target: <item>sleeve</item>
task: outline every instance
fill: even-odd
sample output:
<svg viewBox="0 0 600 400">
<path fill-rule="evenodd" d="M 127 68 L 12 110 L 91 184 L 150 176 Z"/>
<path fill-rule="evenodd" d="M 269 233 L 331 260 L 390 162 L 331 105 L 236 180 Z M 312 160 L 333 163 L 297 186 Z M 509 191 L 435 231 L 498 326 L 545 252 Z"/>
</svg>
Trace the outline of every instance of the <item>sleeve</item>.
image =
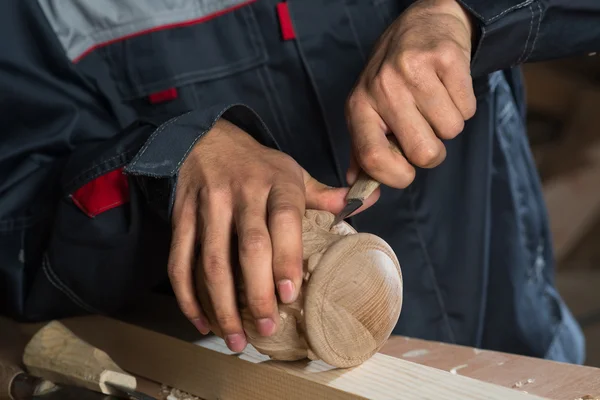
<svg viewBox="0 0 600 400">
<path fill-rule="evenodd" d="M 270 147 L 278 148 L 278 145 L 260 117 L 251 109 L 243 104 L 219 104 L 204 110 L 193 110 L 181 115 L 170 118 L 155 128 L 149 137 L 131 160 L 124 168 L 124 172 L 134 178 L 142 190 L 145 197 L 155 211 L 165 219 L 170 221 L 174 200 L 177 174 L 182 164 L 196 142 L 202 138 L 212 127 L 217 120 L 221 118 L 226 119 L 235 124 L 250 134 L 263 144 Z"/>
<path fill-rule="evenodd" d="M 596 0 L 500 0 L 496 1 L 480 0 L 456 0 L 472 15 L 478 30 L 478 38 L 475 43 L 472 61 L 472 76 L 477 77 L 499 70 L 514 67 L 527 62 L 535 62 L 580 55 L 593 54 L 600 50 L 600 2 Z"/>
<path fill-rule="evenodd" d="M 37 321 L 88 313 L 108 313 L 123 308 L 128 302 L 166 279 L 166 267 L 170 244 L 170 217 L 179 169 L 191 149 L 210 129 L 219 118 L 229 119 L 267 146 L 278 147 L 260 118 L 244 104 L 215 104 L 207 109 L 193 110 L 181 115 L 162 116 L 153 120 L 134 120 L 124 129 L 95 86 L 78 74 L 59 48 L 44 40 L 50 36 L 42 24 L 23 17 L 10 7 L 28 7 L 29 2 L 5 2 L 0 8 L 9 7 L 11 18 L 1 18 L 0 35 L 12 38 L 4 42 L 0 57 L 0 127 L 0 289 L 0 313 L 24 321 Z"/>
</svg>

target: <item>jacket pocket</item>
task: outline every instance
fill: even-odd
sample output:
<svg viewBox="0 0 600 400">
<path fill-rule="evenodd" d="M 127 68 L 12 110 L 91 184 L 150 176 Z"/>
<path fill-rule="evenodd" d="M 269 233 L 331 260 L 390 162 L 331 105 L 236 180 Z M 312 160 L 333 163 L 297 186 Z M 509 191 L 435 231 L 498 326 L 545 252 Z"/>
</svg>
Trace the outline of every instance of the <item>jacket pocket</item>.
<svg viewBox="0 0 600 400">
<path fill-rule="evenodd" d="M 105 57 L 109 65 L 110 72 L 123 102 L 133 107 L 139 117 L 156 117 L 157 113 L 171 115 L 177 115 L 199 106 L 203 85 L 215 81 L 225 81 L 229 78 L 264 65 L 267 59 L 258 24 L 251 5 L 245 5 L 202 22 L 150 32 L 109 46 L 105 51 Z"/>
</svg>

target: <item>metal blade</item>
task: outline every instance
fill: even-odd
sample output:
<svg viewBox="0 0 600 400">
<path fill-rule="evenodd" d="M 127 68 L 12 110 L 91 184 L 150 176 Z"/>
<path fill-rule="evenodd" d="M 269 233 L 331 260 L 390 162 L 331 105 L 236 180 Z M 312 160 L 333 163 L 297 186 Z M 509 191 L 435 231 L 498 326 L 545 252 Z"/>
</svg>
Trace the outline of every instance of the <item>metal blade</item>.
<svg viewBox="0 0 600 400">
<path fill-rule="evenodd" d="M 345 206 L 341 212 L 336 215 L 330 229 L 342 221 L 359 208 L 363 205 L 363 201 L 359 199 L 350 199 Z"/>
<path fill-rule="evenodd" d="M 138 400 L 156 400 L 155 398 L 147 395 L 143 393 L 129 389 L 129 388 L 118 385 L 111 383 L 106 382 L 106 385 L 127 394 L 131 399 Z"/>
<path fill-rule="evenodd" d="M 31 397 L 30 398 L 34 400 L 119 400 L 119 397 L 104 394 L 87 389 L 71 386 L 57 386 L 55 390 L 42 394 Z"/>
</svg>

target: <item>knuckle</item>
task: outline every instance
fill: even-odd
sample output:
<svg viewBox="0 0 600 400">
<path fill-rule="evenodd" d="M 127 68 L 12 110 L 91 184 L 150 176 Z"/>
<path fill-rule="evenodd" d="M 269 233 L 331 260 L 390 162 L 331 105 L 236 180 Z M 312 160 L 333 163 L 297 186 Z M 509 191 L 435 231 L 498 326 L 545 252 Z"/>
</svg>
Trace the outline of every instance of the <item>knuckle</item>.
<svg viewBox="0 0 600 400">
<path fill-rule="evenodd" d="M 382 149 L 375 147 L 367 147 L 360 150 L 358 155 L 362 165 L 366 170 L 370 172 L 379 171 L 383 168 L 384 158 L 384 153 Z"/>
<path fill-rule="evenodd" d="M 417 81 L 420 73 L 423 69 L 428 63 L 428 56 L 426 53 L 419 51 L 420 52 L 412 51 L 405 51 L 398 57 L 397 62 L 397 68 L 401 73 L 404 79 L 411 81 Z"/>
<path fill-rule="evenodd" d="M 290 226 L 290 227 L 295 225 L 299 222 L 300 218 L 300 211 L 296 205 L 289 203 L 280 203 L 274 207 L 270 214 L 274 222 L 280 225 Z"/>
<path fill-rule="evenodd" d="M 278 274 L 289 278 L 293 278 L 301 275 L 302 265 L 302 254 L 300 253 L 296 255 L 289 253 L 287 254 L 281 254 L 274 257 L 273 262 L 274 268 Z"/>
<path fill-rule="evenodd" d="M 452 139 L 459 135 L 463 131 L 465 123 L 463 119 L 457 118 L 448 122 L 441 127 L 438 133 L 441 138 L 446 139 Z"/>
<path fill-rule="evenodd" d="M 243 233 L 241 240 L 240 247 L 241 251 L 248 253 L 260 252 L 268 250 L 270 246 L 269 239 L 266 233 L 261 230 L 257 229 L 249 229 Z"/>
<path fill-rule="evenodd" d="M 414 180 L 416 176 L 416 172 L 415 168 L 411 167 L 405 169 L 404 170 L 399 176 L 397 182 L 398 186 L 397 187 L 401 189 L 408 187 Z"/>
<path fill-rule="evenodd" d="M 203 192 L 202 194 L 204 198 L 206 198 L 209 203 L 221 206 L 224 204 L 228 203 L 231 196 L 231 191 L 229 187 L 222 185 L 217 186 L 211 186 L 203 188 Z"/>
<path fill-rule="evenodd" d="M 225 334 L 237 331 L 238 323 L 239 318 L 237 314 L 228 311 L 220 310 L 215 310 L 215 319 L 218 326 L 222 329 Z"/>
<path fill-rule="evenodd" d="M 176 264 L 172 262 L 169 262 L 167 266 L 168 275 L 171 282 L 175 285 L 180 284 L 185 278 L 185 272 L 184 267 L 179 264 Z"/>
<path fill-rule="evenodd" d="M 229 267 L 225 258 L 219 255 L 215 254 L 208 254 L 203 257 L 203 268 L 206 276 L 206 280 L 212 283 L 221 281 L 226 274 Z"/>
<path fill-rule="evenodd" d="M 394 67 L 388 64 L 384 64 L 380 69 L 379 73 L 373 80 L 371 84 L 372 91 L 385 99 L 391 99 L 394 91 L 393 87 L 399 86 L 395 83 L 398 81 L 398 73 Z"/>
<path fill-rule="evenodd" d="M 442 68 L 446 69 L 450 69 L 454 67 L 460 60 L 462 56 L 461 52 L 454 42 L 450 41 L 446 41 L 438 45 L 435 54 L 438 63 Z"/>
<path fill-rule="evenodd" d="M 184 315 L 186 318 L 190 320 L 198 318 L 200 316 L 197 307 L 192 302 L 186 301 L 178 301 L 179 307 L 181 311 Z"/>
<path fill-rule="evenodd" d="M 475 99 L 468 101 L 468 103 L 463 109 L 463 111 L 465 119 L 469 119 L 473 117 L 476 113 L 477 107 Z"/>
<path fill-rule="evenodd" d="M 346 100 L 345 105 L 345 113 L 347 118 L 357 113 L 360 113 L 368 104 L 365 99 L 366 99 L 366 95 L 363 89 L 356 89 L 350 94 Z"/>
<path fill-rule="evenodd" d="M 272 171 L 262 167 L 261 170 L 255 172 L 251 172 L 247 175 L 239 179 L 236 185 L 238 190 L 237 192 L 241 197 L 242 201 L 246 203 L 255 198 L 257 194 L 268 190 L 268 177 Z"/>
<path fill-rule="evenodd" d="M 273 309 L 274 303 L 274 296 L 265 294 L 254 296 L 249 296 L 247 299 L 247 304 L 252 313 L 256 316 L 263 316 L 270 315 Z"/>
<path fill-rule="evenodd" d="M 412 152 L 411 157 L 411 161 L 416 165 L 420 167 L 427 167 L 433 164 L 438 160 L 440 155 L 440 151 L 434 145 L 425 143 L 420 143 Z"/>
</svg>

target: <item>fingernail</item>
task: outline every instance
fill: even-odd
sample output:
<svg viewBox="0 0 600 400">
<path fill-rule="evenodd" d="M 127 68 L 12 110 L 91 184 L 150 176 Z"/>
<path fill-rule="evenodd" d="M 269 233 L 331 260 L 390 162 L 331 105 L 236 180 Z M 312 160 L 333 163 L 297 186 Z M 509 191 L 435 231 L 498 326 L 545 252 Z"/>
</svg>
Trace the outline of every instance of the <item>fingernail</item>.
<svg viewBox="0 0 600 400">
<path fill-rule="evenodd" d="M 235 352 L 239 352 L 243 351 L 247 344 L 245 336 L 241 334 L 232 334 L 227 336 L 226 336 L 225 340 L 228 347 L 231 351 Z"/>
<path fill-rule="evenodd" d="M 194 319 L 191 321 L 198 331 L 204 335 L 208 334 L 210 332 L 210 328 L 208 322 L 203 318 L 196 318 L 198 319 Z"/>
<path fill-rule="evenodd" d="M 278 288 L 280 300 L 284 303 L 290 303 L 294 301 L 296 296 L 295 295 L 294 284 L 290 279 L 285 279 L 278 282 Z"/>
<path fill-rule="evenodd" d="M 275 328 L 275 324 L 273 320 L 269 318 L 261 318 L 263 319 L 259 319 L 256 321 L 257 327 L 257 329 L 262 336 L 270 336 L 273 332 Z"/>
</svg>

